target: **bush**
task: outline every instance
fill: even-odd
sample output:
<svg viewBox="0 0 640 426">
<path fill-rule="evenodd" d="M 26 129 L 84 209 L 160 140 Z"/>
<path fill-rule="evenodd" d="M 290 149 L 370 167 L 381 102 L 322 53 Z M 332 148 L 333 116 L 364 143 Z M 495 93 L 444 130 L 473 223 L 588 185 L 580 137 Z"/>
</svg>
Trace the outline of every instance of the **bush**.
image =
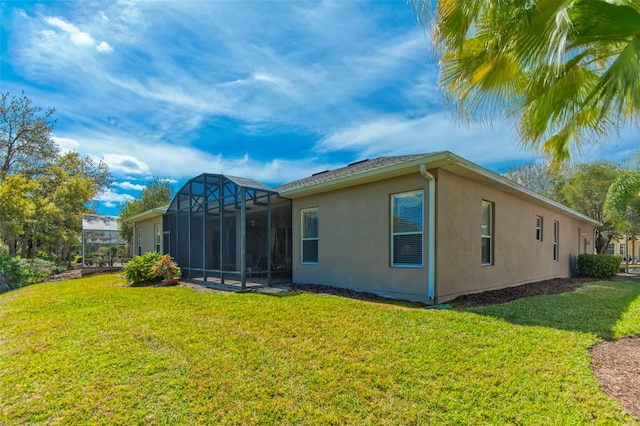
<svg viewBox="0 0 640 426">
<path fill-rule="evenodd" d="M 51 275 L 58 272 L 62 269 L 54 262 L 38 259 L 28 259 L 14 258 L 8 255 L 0 255 L 0 274 L 7 278 L 10 289 L 15 289 L 27 285 L 42 282 Z"/>
<path fill-rule="evenodd" d="M 124 267 L 125 276 L 128 282 L 135 284 L 139 284 L 146 281 L 149 281 L 158 279 L 157 274 L 153 272 L 154 265 L 160 261 L 162 256 L 159 252 L 151 252 L 140 256 L 134 256 Z"/>
<path fill-rule="evenodd" d="M 151 271 L 155 276 L 163 279 L 168 280 L 181 277 L 181 270 L 172 258 L 167 253 L 161 257 L 159 261 L 154 264 Z"/>
<path fill-rule="evenodd" d="M 63 269 L 53 261 L 36 258 L 34 259 L 17 259 L 23 271 L 24 276 L 26 277 L 26 281 L 23 285 L 33 284 L 42 282 L 47 278 L 55 273 L 59 272 Z"/>
<path fill-rule="evenodd" d="M 619 271 L 621 259 L 615 255 L 605 254 L 579 254 L 577 262 L 577 271 L 578 275 L 583 277 L 604 278 L 610 278 L 616 275 Z"/>
<path fill-rule="evenodd" d="M 0 255 L 0 272 L 8 281 L 8 285 L 10 289 L 14 289 L 25 285 L 27 280 L 22 268 L 18 259 L 5 254 L 6 255 Z"/>
</svg>

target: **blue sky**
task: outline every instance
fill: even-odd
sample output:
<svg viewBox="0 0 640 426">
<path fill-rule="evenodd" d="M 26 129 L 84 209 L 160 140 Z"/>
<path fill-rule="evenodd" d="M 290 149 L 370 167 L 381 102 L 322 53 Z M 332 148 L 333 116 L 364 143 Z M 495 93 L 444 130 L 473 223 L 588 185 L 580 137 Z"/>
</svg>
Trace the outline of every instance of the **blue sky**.
<svg viewBox="0 0 640 426">
<path fill-rule="evenodd" d="M 443 107 L 437 85 L 437 65 L 429 41 L 407 1 L 134 1 L 0 1 L 1 48 L 0 90 L 18 94 L 22 91 L 38 106 L 56 108 L 55 140 L 63 150 L 72 150 L 106 161 L 115 180 L 112 190 L 98 197 L 98 210 L 104 214 L 117 214 L 119 203 L 137 195 L 152 176 L 171 179 L 176 190 L 190 178 L 205 172 L 244 176 L 273 186 L 362 159 L 383 156 L 449 150 L 494 171 L 540 158 L 534 153 L 521 148 L 510 123 L 495 121 L 491 127 L 461 125 Z M 618 140 L 586 148 L 575 160 L 588 162 L 598 159 L 623 160 L 636 150 L 640 141 L 637 129 L 623 131 Z"/>
</svg>

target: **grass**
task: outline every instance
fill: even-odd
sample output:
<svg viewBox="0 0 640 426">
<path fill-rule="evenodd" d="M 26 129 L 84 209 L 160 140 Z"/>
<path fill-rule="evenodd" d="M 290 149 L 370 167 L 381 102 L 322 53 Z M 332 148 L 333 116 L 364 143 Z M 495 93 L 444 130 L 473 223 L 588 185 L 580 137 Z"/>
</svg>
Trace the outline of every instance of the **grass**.
<svg viewBox="0 0 640 426">
<path fill-rule="evenodd" d="M 129 288 L 115 275 L 100 275 L 77 280 L 32 286 L 0 295 L 0 424 L 503 424 L 636 424 L 638 420 L 626 414 L 618 403 L 605 395 L 591 372 L 587 348 L 602 339 L 640 334 L 640 285 L 615 282 L 590 283 L 578 293 L 527 298 L 506 304 L 461 311 L 435 311 L 310 294 L 284 296 L 198 293 L 186 288 Z"/>
</svg>

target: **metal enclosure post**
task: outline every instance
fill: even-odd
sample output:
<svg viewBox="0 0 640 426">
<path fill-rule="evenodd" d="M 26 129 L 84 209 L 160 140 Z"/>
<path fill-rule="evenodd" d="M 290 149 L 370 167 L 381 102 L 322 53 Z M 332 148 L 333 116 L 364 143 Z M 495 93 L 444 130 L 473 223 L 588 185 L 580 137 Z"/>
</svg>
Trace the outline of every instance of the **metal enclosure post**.
<svg viewBox="0 0 640 426">
<path fill-rule="evenodd" d="M 220 280 L 221 284 L 224 284 L 224 266 L 223 262 L 224 256 L 224 213 L 225 209 L 224 194 L 224 183 L 222 179 L 218 177 L 219 189 L 219 217 L 220 215 L 219 224 L 219 258 Z"/>
<path fill-rule="evenodd" d="M 267 284 L 271 286 L 271 276 L 272 270 L 271 272 L 272 258 L 272 237 L 271 233 L 272 225 L 271 196 L 270 191 L 267 195 L 267 272 Z"/>
<path fill-rule="evenodd" d="M 240 191 L 241 199 L 240 226 L 240 258 L 241 280 L 241 289 L 244 290 L 246 289 L 246 191 L 243 186 Z"/>
<path fill-rule="evenodd" d="M 208 204 L 206 200 L 207 186 L 207 179 L 205 174 L 203 177 L 202 209 L 202 262 L 203 280 L 206 284 L 207 279 L 206 264 L 206 235 L 205 231 L 206 215 Z"/>
</svg>

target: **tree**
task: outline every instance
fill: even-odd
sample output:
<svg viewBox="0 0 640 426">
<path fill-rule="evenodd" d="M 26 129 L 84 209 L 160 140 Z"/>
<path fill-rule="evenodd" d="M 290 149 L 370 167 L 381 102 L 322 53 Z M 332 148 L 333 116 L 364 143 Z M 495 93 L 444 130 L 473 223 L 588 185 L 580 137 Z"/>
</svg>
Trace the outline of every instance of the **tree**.
<svg viewBox="0 0 640 426">
<path fill-rule="evenodd" d="M 432 0 L 412 0 L 415 8 L 424 23 L 431 26 L 434 47 L 440 56 L 440 85 L 444 89 L 447 103 L 464 118 L 491 118 L 498 114 L 515 120 L 523 143 L 551 156 L 556 164 L 568 159 L 573 149 L 579 149 L 582 143 L 606 140 L 627 124 L 637 120 L 640 107 L 640 3 L 632 0 L 607 1 L 603 0 L 517 0 L 507 1 L 457 0 L 437 1 L 434 11 Z"/>
<path fill-rule="evenodd" d="M 24 249 L 29 251 L 26 257 L 33 257 L 38 243 L 46 245 L 49 252 L 54 252 L 62 259 L 70 260 L 71 248 L 78 238 L 82 230 L 82 214 L 95 210 L 88 205 L 97 194 L 107 189 L 112 182 L 111 176 L 107 165 L 102 161 L 96 162 L 89 156 L 82 156 L 76 152 L 69 152 L 56 159 L 54 163 L 44 168 L 34 178 L 40 183 L 37 200 L 39 206 L 35 220 L 34 228 L 31 234 L 31 245 Z"/>
<path fill-rule="evenodd" d="M 505 177 L 539 194 L 556 201 L 563 202 L 562 198 L 561 191 L 566 182 L 566 178 L 565 173 L 552 168 L 548 164 L 540 163 L 526 163 L 520 166 L 511 167 L 501 173 Z"/>
<path fill-rule="evenodd" d="M 0 235 L 8 246 L 10 255 L 15 255 L 23 235 L 33 219 L 36 212 L 36 205 L 33 199 L 33 195 L 39 187 L 38 182 L 28 178 L 21 174 L 15 174 L 6 178 L 0 182 Z"/>
<path fill-rule="evenodd" d="M 626 171 L 618 176 L 611 185 L 608 192 L 604 206 L 605 210 L 619 231 L 625 233 L 629 238 L 637 235 L 640 229 L 640 173 L 635 171 Z"/>
<path fill-rule="evenodd" d="M 609 188 L 620 174 L 619 166 L 615 163 L 607 161 L 597 161 L 599 162 L 577 164 L 568 178 L 566 184 L 562 189 L 562 202 L 573 209 L 590 217 L 602 223 L 602 225 L 597 227 L 597 237 L 595 246 L 597 253 L 603 253 L 611 239 L 619 236 L 619 230 L 606 212 L 604 208 Z"/>
<path fill-rule="evenodd" d="M 22 93 L 19 97 L 10 97 L 9 92 L 0 94 L 0 183 L 9 175 L 16 172 L 32 170 L 49 162 L 58 156 L 58 148 L 51 138 L 51 134 L 55 121 L 51 118 L 55 110 L 51 109 L 44 111 L 39 107 L 33 106 L 31 100 Z"/>
<path fill-rule="evenodd" d="M 133 228 L 131 224 L 125 222 L 126 219 L 151 209 L 168 205 L 171 201 L 173 194 L 173 189 L 170 183 L 165 179 L 155 177 L 142 191 L 139 199 L 135 199 L 121 204 L 119 215 L 120 219 L 120 235 L 125 241 L 132 242 L 133 236 Z"/>
</svg>

